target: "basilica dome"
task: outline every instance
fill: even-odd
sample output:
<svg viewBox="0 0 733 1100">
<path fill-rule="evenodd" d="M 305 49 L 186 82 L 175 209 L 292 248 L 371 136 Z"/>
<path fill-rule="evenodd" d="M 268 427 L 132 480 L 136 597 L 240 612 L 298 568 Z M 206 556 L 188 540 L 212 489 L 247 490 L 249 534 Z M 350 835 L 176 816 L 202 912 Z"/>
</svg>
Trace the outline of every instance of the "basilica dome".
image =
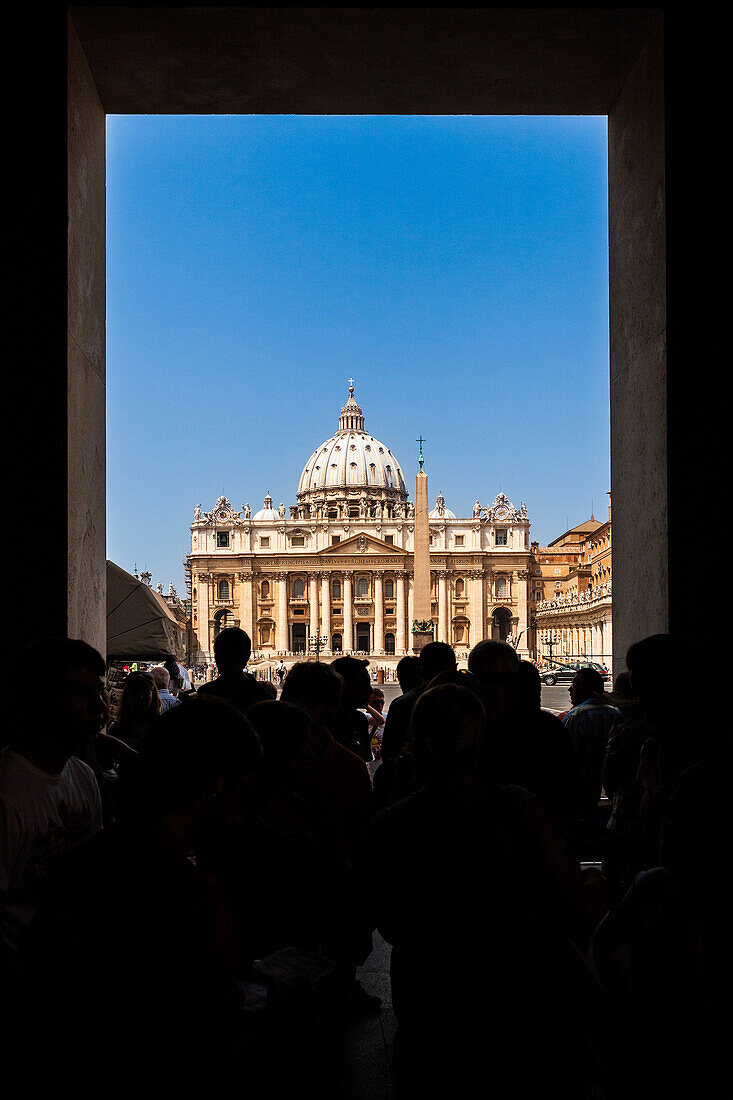
<svg viewBox="0 0 733 1100">
<path fill-rule="evenodd" d="M 333 497 L 335 491 L 341 490 L 349 496 L 360 495 L 359 489 L 368 497 L 387 497 L 404 501 L 407 496 L 405 480 L 398 461 L 387 446 L 366 432 L 362 408 L 355 402 L 353 384 L 349 388 L 349 397 L 346 405 L 342 407 L 338 431 L 318 447 L 309 458 L 301 474 L 297 495 L 300 502 L 328 495 Z"/>
</svg>

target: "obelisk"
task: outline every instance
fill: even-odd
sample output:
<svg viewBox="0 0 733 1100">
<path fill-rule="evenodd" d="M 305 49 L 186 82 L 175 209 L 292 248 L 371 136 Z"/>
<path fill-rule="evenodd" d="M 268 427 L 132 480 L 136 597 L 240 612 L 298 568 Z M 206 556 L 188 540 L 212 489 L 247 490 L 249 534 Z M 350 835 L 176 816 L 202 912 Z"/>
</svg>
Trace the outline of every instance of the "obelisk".
<svg viewBox="0 0 733 1100">
<path fill-rule="evenodd" d="M 416 441 L 420 444 L 419 469 L 415 479 L 414 567 L 413 572 L 413 611 L 414 621 L 410 625 L 412 633 L 413 652 L 418 653 L 424 645 L 433 640 L 431 612 L 429 531 L 428 478 L 423 469 L 422 436 Z"/>
</svg>

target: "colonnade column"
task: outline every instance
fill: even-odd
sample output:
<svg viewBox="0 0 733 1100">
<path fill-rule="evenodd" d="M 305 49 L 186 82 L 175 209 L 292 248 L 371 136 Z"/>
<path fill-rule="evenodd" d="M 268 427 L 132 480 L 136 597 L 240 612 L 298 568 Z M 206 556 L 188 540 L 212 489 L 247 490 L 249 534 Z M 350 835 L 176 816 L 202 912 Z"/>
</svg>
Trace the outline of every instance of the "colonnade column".
<svg viewBox="0 0 733 1100">
<path fill-rule="evenodd" d="M 320 574 L 316 572 L 310 574 L 309 579 L 309 630 L 311 638 L 318 636 L 319 631 L 318 626 L 318 581 Z"/>
<path fill-rule="evenodd" d="M 345 571 L 343 575 L 343 590 L 344 594 L 343 603 L 344 627 L 343 648 L 344 653 L 351 653 L 354 647 L 353 630 L 353 610 L 352 577 L 353 575 L 351 571 Z"/>
<path fill-rule="evenodd" d="M 276 578 L 278 586 L 278 609 L 277 624 L 276 645 L 277 651 L 285 651 L 289 650 L 288 634 L 288 604 L 287 593 L 288 573 L 276 573 Z"/>
<path fill-rule="evenodd" d="M 374 575 L 374 606 L 375 610 L 374 619 L 374 627 L 373 650 L 380 652 L 384 651 L 384 612 L 383 589 L 383 577 L 381 571 L 376 571 Z"/>
<path fill-rule="evenodd" d="M 405 596 L 405 570 L 396 571 L 396 653 L 400 655 L 404 655 L 406 651 L 406 619 Z"/>
<path fill-rule="evenodd" d="M 438 640 L 446 643 L 449 641 L 448 618 L 447 574 L 445 570 L 440 570 L 438 573 Z"/>
<path fill-rule="evenodd" d="M 253 575 L 251 571 L 237 573 L 239 584 L 239 610 L 240 628 L 248 634 L 252 642 L 252 648 L 254 652 L 256 642 L 253 623 L 253 592 L 252 587 Z"/>
<path fill-rule="evenodd" d="M 331 575 L 327 572 L 322 574 L 321 593 L 321 634 L 328 639 L 326 646 L 325 652 L 331 652 L 330 622 L 330 581 Z"/>
</svg>

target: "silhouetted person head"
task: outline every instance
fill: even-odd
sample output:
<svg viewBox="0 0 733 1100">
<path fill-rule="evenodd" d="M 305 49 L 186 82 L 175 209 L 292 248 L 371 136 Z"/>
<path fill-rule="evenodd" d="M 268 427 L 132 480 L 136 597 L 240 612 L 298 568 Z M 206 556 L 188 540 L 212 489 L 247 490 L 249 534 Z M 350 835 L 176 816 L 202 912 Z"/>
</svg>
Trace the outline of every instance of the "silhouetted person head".
<svg viewBox="0 0 733 1100">
<path fill-rule="evenodd" d="M 573 706 L 577 706 L 590 699 L 604 697 L 604 682 L 602 676 L 595 668 L 582 668 L 576 672 L 571 683 L 570 696 Z"/>
<path fill-rule="evenodd" d="M 149 723 L 155 720 L 161 713 L 161 703 L 153 676 L 148 672 L 132 671 L 128 675 L 124 683 L 117 715 L 117 720 L 120 727 L 127 727 L 132 725 Z"/>
<path fill-rule="evenodd" d="M 523 704 L 534 709 L 541 709 L 541 681 L 539 672 L 535 666 L 529 661 L 520 660 L 518 668 L 518 682 L 519 698 Z"/>
<path fill-rule="evenodd" d="M 21 738 L 26 742 L 42 739 L 53 741 L 62 754 L 75 755 L 91 740 L 97 737 L 107 720 L 108 704 L 104 683 L 106 671 L 105 661 L 96 649 L 80 639 L 50 638 L 32 643 L 21 652 L 15 664 L 10 681 L 13 688 L 6 701 L 7 728 L 3 732 L 3 743 Z"/>
<path fill-rule="evenodd" d="M 273 700 L 277 700 L 277 687 L 272 681 L 266 680 L 259 681 L 261 686 L 268 694 L 272 696 Z"/>
<path fill-rule="evenodd" d="M 228 813 L 243 791 L 254 785 L 261 766 L 262 751 L 258 737 L 248 719 L 235 707 L 221 699 L 201 696 L 189 700 L 185 706 L 175 707 L 163 714 L 155 724 L 137 756 L 120 767 L 121 816 L 126 820 L 159 821 L 180 820 L 186 830 L 196 832 L 202 823 Z"/>
<path fill-rule="evenodd" d="M 624 719 L 636 718 L 639 714 L 638 699 L 632 685 L 630 674 L 626 672 L 621 672 L 615 678 L 611 701 L 620 711 Z"/>
<path fill-rule="evenodd" d="M 291 703 L 279 701 L 265 701 L 257 704 L 249 710 L 248 717 L 258 736 L 263 750 L 262 780 L 264 785 L 271 786 L 281 782 L 286 783 L 300 775 L 304 769 L 311 740 L 311 722 L 305 710 Z"/>
<path fill-rule="evenodd" d="M 519 660 L 513 647 L 503 642 L 492 640 L 485 640 L 478 643 L 469 654 L 468 668 L 476 677 L 479 682 L 484 700 L 492 718 L 499 719 L 506 716 L 518 700 L 519 680 Z"/>
<path fill-rule="evenodd" d="M 281 701 L 291 703 L 301 707 L 320 725 L 327 726 L 340 705 L 343 682 L 342 677 L 329 665 L 318 662 L 298 662 L 292 666 L 286 677 L 281 696 Z"/>
<path fill-rule="evenodd" d="M 396 667 L 396 675 L 402 692 L 405 693 L 419 686 L 423 683 L 423 670 L 419 658 L 412 656 L 404 656 L 398 663 Z"/>
<path fill-rule="evenodd" d="M 678 710 L 678 701 L 669 689 L 670 679 L 684 668 L 701 669 L 709 665 L 709 661 L 689 639 L 682 640 L 667 634 L 655 634 L 631 645 L 627 652 L 626 663 L 630 674 L 632 687 L 638 698 L 641 712 L 658 727 L 662 727 L 669 716 Z"/>
<path fill-rule="evenodd" d="M 430 785 L 459 777 L 470 778 L 477 761 L 483 737 L 486 717 L 483 705 L 475 693 L 452 682 L 429 688 L 419 696 L 412 713 L 409 747 L 414 757 L 418 780 Z"/>
<path fill-rule="evenodd" d="M 366 663 L 362 660 L 349 656 L 343 656 L 332 661 L 330 667 L 342 677 L 344 684 L 341 705 L 345 708 L 355 708 L 362 709 L 367 706 L 371 692 L 371 680 Z"/>
<path fill-rule="evenodd" d="M 245 631 L 237 627 L 228 627 L 221 630 L 214 640 L 214 652 L 215 660 L 219 674 L 223 676 L 232 676 L 241 675 L 251 655 L 251 639 Z"/>
<path fill-rule="evenodd" d="M 434 677 L 443 672 L 455 672 L 457 665 L 455 653 L 452 647 L 445 642 L 435 641 L 425 645 L 419 653 L 419 659 L 423 672 L 424 683 L 429 684 Z"/>
</svg>

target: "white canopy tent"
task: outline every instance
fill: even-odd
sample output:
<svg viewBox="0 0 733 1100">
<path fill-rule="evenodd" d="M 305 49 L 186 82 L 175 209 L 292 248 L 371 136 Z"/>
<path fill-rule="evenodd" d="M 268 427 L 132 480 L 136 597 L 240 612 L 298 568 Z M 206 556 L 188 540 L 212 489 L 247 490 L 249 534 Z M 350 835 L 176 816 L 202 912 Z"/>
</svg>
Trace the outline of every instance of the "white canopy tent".
<svg viewBox="0 0 733 1100">
<path fill-rule="evenodd" d="M 163 659 L 169 655 L 179 659 L 183 656 L 181 627 L 162 596 L 147 585 L 107 559 L 106 567 L 107 579 L 107 660 L 141 659 L 146 660 Z"/>
</svg>

